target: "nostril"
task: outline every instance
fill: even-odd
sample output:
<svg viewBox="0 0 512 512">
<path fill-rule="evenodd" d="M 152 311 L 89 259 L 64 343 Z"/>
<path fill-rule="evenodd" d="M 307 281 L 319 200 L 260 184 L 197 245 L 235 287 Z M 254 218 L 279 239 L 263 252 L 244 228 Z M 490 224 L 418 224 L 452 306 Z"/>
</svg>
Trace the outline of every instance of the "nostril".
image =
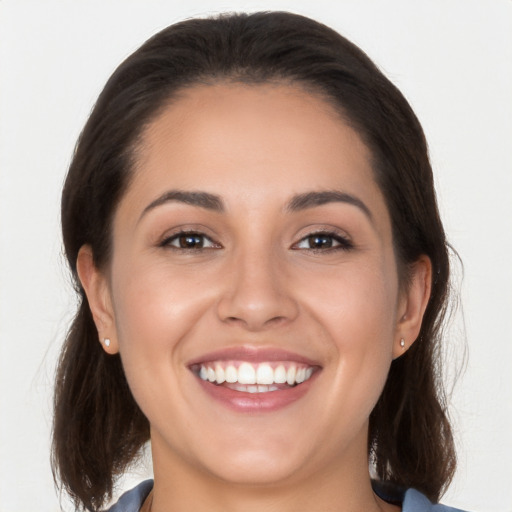
<svg viewBox="0 0 512 512">
<path fill-rule="evenodd" d="M 229 316 L 223 320 L 226 323 L 238 324 L 242 324 L 251 330 L 256 329 L 263 327 L 272 325 L 273 326 L 286 322 L 287 318 L 284 316 L 276 316 L 266 319 L 260 319 L 253 317 L 248 318 L 244 317 Z"/>
</svg>

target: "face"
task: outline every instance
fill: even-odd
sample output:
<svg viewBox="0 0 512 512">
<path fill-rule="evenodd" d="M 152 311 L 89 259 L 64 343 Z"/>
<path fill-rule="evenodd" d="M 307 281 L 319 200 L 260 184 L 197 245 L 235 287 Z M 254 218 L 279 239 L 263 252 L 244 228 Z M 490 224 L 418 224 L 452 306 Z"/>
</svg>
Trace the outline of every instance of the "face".
<svg viewBox="0 0 512 512">
<path fill-rule="evenodd" d="M 86 286 L 100 335 L 111 339 L 110 352 L 119 350 L 131 390 L 150 423 L 155 468 L 185 468 L 228 481 L 263 484 L 299 480 L 314 474 L 367 471 L 367 421 L 384 385 L 392 359 L 401 353 L 400 338 L 409 336 L 405 319 L 410 319 L 411 296 L 400 291 L 389 216 L 383 197 L 373 178 L 368 151 L 358 136 L 324 100 L 289 85 L 217 85 L 189 88 L 146 129 L 138 156 L 134 177 L 115 214 L 113 225 L 113 256 L 106 272 L 92 271 L 98 285 L 94 293 Z"/>
</svg>

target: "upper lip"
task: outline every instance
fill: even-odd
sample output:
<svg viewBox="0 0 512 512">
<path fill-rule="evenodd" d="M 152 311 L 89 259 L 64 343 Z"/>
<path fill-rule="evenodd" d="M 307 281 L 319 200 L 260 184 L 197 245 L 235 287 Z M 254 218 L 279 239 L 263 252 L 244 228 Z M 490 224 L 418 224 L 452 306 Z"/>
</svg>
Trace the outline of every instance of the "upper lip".
<svg viewBox="0 0 512 512">
<path fill-rule="evenodd" d="M 235 360 L 257 363 L 276 361 L 290 361 L 305 364 L 311 366 L 320 366 L 319 362 L 291 351 L 270 347 L 257 347 L 256 346 L 238 346 L 221 349 L 204 354 L 190 361 L 186 366 L 191 366 L 206 362 L 217 361 L 237 361 Z"/>
</svg>

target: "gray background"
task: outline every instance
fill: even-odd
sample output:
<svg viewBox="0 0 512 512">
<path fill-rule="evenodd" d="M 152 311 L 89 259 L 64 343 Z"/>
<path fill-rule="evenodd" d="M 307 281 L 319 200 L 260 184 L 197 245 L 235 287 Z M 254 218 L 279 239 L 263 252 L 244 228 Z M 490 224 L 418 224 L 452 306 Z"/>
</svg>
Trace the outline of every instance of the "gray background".
<svg viewBox="0 0 512 512">
<path fill-rule="evenodd" d="M 60 501 L 54 490 L 48 459 L 51 418 L 51 388 L 56 357 L 75 304 L 62 258 L 59 228 L 59 194 L 77 136 L 101 88 L 117 64 L 156 31 L 184 17 L 228 10 L 284 9 L 306 14 L 332 26 L 364 49 L 406 95 L 421 120 L 429 141 L 442 213 L 450 239 L 464 261 L 464 275 L 459 266 L 455 286 L 460 288 L 464 309 L 455 315 L 447 355 L 447 372 L 450 383 L 460 367 L 465 369 L 455 388 L 451 404 L 461 464 L 444 502 L 479 512 L 512 512 L 512 398 L 512 2 L 508 0 L 460 0 L 260 1 L 222 1 L 90 0 L 54 1 L 0 0 L 0 512 L 57 511 Z M 144 469 L 129 476 L 121 485 L 130 486 L 148 471 Z M 464 337 L 467 341 L 467 354 L 464 358 Z"/>
</svg>

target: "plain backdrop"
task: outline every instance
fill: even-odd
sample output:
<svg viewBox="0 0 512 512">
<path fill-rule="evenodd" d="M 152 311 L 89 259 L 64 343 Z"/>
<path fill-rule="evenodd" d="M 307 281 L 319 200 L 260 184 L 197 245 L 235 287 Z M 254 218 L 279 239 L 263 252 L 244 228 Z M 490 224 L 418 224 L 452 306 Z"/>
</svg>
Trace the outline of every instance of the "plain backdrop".
<svg viewBox="0 0 512 512">
<path fill-rule="evenodd" d="M 448 341 L 447 374 L 452 377 L 463 367 L 450 401 L 460 459 L 458 473 L 443 502 L 478 512 L 512 512 L 512 239 L 512 2 L 508 0 L 371 0 L 349 1 L 315 0 L 219 1 L 95 0 L 0 0 L 0 512 L 58 511 L 60 500 L 54 489 L 49 462 L 52 382 L 57 354 L 75 305 L 62 255 L 59 228 L 59 192 L 78 135 L 101 88 L 117 64 L 159 29 L 184 18 L 224 11 L 291 10 L 325 22 L 362 47 L 405 94 L 423 124 L 429 142 L 441 209 L 449 237 L 464 262 L 464 275 L 459 265 L 455 285 L 459 290 L 464 308 L 455 315 Z M 129 476 L 121 487 L 144 477 L 144 470 Z"/>
</svg>

